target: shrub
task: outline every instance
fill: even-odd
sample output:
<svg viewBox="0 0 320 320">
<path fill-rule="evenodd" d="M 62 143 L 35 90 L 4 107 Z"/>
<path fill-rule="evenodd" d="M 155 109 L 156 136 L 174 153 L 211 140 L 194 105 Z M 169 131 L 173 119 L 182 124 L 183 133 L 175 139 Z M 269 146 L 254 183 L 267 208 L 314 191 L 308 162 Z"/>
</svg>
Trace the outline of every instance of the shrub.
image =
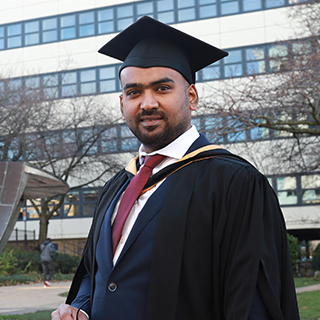
<svg viewBox="0 0 320 320">
<path fill-rule="evenodd" d="M 54 256 L 54 269 L 55 273 L 59 273 L 66 274 L 74 273 L 79 262 L 79 257 L 75 256 L 71 256 L 67 254 L 60 254 L 56 252 Z"/>
<path fill-rule="evenodd" d="M 0 258 L 0 276 L 5 276 L 9 274 L 12 274 L 17 264 L 17 260 L 12 249 L 8 248 L 7 248 L 1 253 Z"/>
<path fill-rule="evenodd" d="M 313 250 L 312 257 L 312 267 L 314 271 L 316 271 L 320 270 L 320 245 L 319 243 L 314 251 Z"/>
<path fill-rule="evenodd" d="M 298 238 L 295 237 L 289 234 L 287 234 L 289 246 L 290 254 L 292 265 L 293 272 L 295 272 L 296 268 L 296 263 L 299 257 L 299 245 Z"/>
</svg>

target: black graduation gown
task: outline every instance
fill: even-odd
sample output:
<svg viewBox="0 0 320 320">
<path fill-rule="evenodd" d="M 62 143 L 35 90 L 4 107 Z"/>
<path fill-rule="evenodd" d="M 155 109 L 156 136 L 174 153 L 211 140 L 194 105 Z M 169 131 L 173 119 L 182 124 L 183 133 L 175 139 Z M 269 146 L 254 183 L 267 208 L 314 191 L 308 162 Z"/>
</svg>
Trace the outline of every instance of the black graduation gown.
<svg viewBox="0 0 320 320">
<path fill-rule="evenodd" d="M 168 189 L 159 214 L 155 238 L 146 319 L 153 320 L 239 319 L 247 319 L 251 308 L 255 289 L 259 289 L 263 302 L 274 320 L 283 319 L 290 320 L 299 319 L 286 231 L 284 221 L 277 198 L 266 178 L 248 163 L 224 150 L 219 149 L 203 151 L 185 160 L 166 168 L 153 176 L 149 185 L 169 174 L 172 174 L 172 181 Z M 99 234 L 99 230 L 105 211 L 117 192 L 128 178 L 128 173 L 123 169 L 106 184 L 101 194 L 80 265 L 76 273 L 67 302 L 70 303 L 76 295 L 85 268 L 90 275 L 95 273 L 95 247 Z"/>
</svg>

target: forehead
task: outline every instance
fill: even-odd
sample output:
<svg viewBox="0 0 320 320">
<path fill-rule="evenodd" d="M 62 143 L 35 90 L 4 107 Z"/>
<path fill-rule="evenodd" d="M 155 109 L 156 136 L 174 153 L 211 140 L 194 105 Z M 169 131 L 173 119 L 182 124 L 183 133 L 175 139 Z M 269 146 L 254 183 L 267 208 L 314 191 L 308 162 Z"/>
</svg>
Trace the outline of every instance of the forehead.
<svg viewBox="0 0 320 320">
<path fill-rule="evenodd" d="M 122 85 L 129 83 L 137 83 L 146 84 L 163 79 L 168 78 L 178 83 L 180 82 L 182 83 L 187 81 L 184 78 L 180 73 L 173 69 L 165 67 L 157 67 L 143 68 L 130 66 L 123 69 L 120 74 L 120 78 Z"/>
</svg>

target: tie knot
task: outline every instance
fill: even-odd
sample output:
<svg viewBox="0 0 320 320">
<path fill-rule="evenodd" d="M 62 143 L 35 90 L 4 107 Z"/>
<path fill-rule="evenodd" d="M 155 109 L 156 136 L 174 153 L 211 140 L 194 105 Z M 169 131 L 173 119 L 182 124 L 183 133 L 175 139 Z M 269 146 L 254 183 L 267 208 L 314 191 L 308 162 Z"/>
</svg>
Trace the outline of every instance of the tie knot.
<svg viewBox="0 0 320 320">
<path fill-rule="evenodd" d="M 165 156 L 157 154 L 156 155 L 148 156 L 147 155 L 145 159 L 144 166 L 145 166 L 152 169 L 158 165 L 165 157 Z"/>
</svg>

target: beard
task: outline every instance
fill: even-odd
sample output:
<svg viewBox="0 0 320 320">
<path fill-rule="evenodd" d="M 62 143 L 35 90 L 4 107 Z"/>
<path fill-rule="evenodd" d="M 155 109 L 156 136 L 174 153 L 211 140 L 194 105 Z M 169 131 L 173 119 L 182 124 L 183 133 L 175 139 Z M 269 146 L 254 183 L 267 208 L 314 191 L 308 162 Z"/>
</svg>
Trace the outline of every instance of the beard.
<svg viewBox="0 0 320 320">
<path fill-rule="evenodd" d="M 187 130 L 190 126 L 190 119 L 184 119 L 184 121 L 180 121 L 177 125 L 172 125 L 169 120 L 167 114 L 161 111 L 155 110 L 153 109 L 149 111 L 142 110 L 141 114 L 137 115 L 134 120 L 134 126 L 129 126 L 131 131 L 144 146 L 146 148 L 153 150 L 157 150 L 162 148 L 166 146 Z M 139 129 L 140 119 L 141 116 L 155 116 L 160 117 L 165 124 L 163 129 L 157 131 L 158 126 L 151 126 L 145 127 L 143 131 Z"/>
</svg>

